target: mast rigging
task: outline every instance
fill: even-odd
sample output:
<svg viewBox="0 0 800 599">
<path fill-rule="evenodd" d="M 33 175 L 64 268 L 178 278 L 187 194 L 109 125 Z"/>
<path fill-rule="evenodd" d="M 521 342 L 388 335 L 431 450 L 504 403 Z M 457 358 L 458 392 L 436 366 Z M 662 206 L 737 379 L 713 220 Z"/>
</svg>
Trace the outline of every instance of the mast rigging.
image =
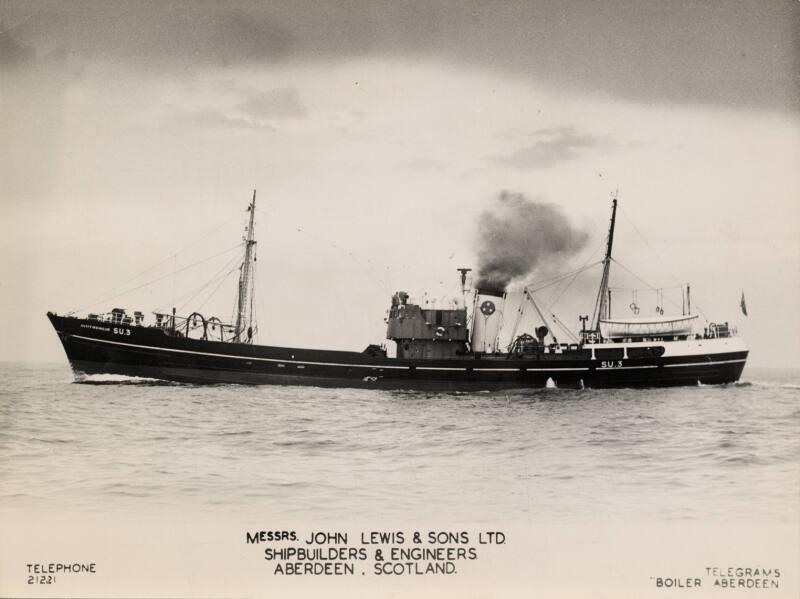
<svg viewBox="0 0 800 599">
<path fill-rule="evenodd" d="M 612 212 L 610 224 L 606 252 L 603 261 L 603 272 L 593 315 L 591 329 L 595 331 L 599 330 L 599 323 L 601 318 L 608 316 L 608 293 L 609 279 L 615 224 L 617 205 L 617 198 L 614 196 L 612 204 Z"/>
<path fill-rule="evenodd" d="M 255 257 L 254 220 L 256 197 L 256 190 L 254 190 L 252 201 L 248 207 L 250 214 L 246 232 L 244 257 L 241 269 L 238 288 L 237 311 L 235 326 L 235 342 L 251 343 L 254 331 L 252 299 L 253 295 L 253 264 Z"/>
</svg>

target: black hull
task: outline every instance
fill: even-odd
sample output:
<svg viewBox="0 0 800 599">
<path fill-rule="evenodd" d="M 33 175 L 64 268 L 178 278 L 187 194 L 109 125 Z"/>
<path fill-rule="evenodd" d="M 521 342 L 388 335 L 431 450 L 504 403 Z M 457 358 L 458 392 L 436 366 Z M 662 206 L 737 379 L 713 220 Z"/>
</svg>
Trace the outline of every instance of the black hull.
<svg viewBox="0 0 800 599">
<path fill-rule="evenodd" d="M 589 358 L 588 351 L 578 356 L 552 354 L 535 358 L 510 358 L 503 356 L 473 356 L 434 360 L 396 359 L 362 353 L 237 344 L 173 337 L 156 328 L 127 326 L 47 314 L 61 340 L 71 365 L 75 371 L 88 374 L 113 374 L 199 384 L 267 384 L 396 389 L 454 390 L 483 390 L 544 387 L 550 379 L 559 387 L 642 387 L 732 383 L 739 380 L 748 354 L 741 344 L 723 344 L 721 340 L 708 340 L 704 352 L 658 357 L 605 361 Z"/>
</svg>

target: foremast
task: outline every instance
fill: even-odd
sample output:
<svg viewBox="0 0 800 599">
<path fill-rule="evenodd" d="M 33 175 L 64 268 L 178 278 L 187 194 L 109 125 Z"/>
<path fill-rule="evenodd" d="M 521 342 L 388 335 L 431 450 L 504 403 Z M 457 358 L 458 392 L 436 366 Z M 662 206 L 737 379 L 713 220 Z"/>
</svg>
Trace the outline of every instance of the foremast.
<svg viewBox="0 0 800 599">
<path fill-rule="evenodd" d="M 254 321 L 254 270 L 255 256 L 254 221 L 256 198 L 256 190 L 254 190 L 252 201 L 248 206 L 249 218 L 246 234 L 244 238 L 245 246 L 244 256 L 240 271 L 236 309 L 235 334 L 233 341 L 243 343 L 252 343 L 254 332 L 257 327 Z"/>
<path fill-rule="evenodd" d="M 612 257 L 612 252 L 615 224 L 617 205 L 617 199 L 615 196 L 612 202 L 612 211 L 605 255 L 603 262 L 603 272 L 593 314 L 591 331 L 599 331 L 600 318 L 608 318 L 609 299 L 608 295 L 610 268 Z"/>
</svg>

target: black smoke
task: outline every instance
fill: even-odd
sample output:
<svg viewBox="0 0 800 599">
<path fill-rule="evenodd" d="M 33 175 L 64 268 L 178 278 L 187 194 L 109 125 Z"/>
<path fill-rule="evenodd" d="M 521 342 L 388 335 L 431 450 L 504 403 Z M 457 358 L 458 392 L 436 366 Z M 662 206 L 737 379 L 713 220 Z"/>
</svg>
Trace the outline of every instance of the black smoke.
<svg viewBox="0 0 800 599">
<path fill-rule="evenodd" d="M 503 191 L 490 209 L 480 215 L 478 223 L 478 262 L 476 286 L 480 289 L 504 291 L 513 280 L 523 277 L 531 277 L 542 272 L 557 272 L 567 260 L 585 247 L 589 237 L 587 233 L 573 227 L 559 207 L 552 204 L 528 199 L 523 194 Z"/>
</svg>

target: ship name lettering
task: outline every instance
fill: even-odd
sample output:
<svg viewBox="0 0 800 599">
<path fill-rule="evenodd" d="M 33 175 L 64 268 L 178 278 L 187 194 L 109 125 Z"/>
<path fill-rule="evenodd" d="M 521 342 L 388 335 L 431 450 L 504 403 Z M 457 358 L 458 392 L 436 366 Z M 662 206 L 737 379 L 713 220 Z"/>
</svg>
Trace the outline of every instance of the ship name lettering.
<svg viewBox="0 0 800 599">
<path fill-rule="evenodd" d="M 600 368 L 617 368 L 622 367 L 624 361 L 620 360 L 612 360 L 610 361 L 602 361 L 600 365 Z"/>
</svg>

